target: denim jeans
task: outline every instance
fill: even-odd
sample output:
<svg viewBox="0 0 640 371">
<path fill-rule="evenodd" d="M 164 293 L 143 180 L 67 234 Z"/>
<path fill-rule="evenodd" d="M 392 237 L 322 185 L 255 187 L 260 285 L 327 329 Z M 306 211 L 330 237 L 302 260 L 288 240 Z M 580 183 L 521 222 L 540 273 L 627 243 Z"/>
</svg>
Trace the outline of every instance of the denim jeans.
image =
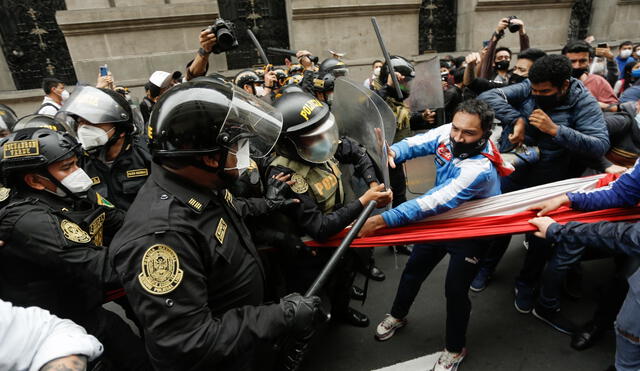
<svg viewBox="0 0 640 371">
<path fill-rule="evenodd" d="M 403 271 L 392 309 L 390 313 L 396 318 L 405 318 L 423 283 L 437 264 L 449 253 L 450 259 L 445 282 L 445 293 L 447 301 L 446 340 L 446 349 L 452 352 L 461 352 L 465 345 L 467 329 L 471 307 L 468 292 L 470 284 L 478 270 L 479 258 L 483 256 L 489 244 L 489 240 L 479 239 L 466 240 L 415 245 L 411 255 Z"/>
<path fill-rule="evenodd" d="M 616 331 L 616 354 L 615 365 L 617 371 L 635 371 L 640 370 L 640 272 L 639 268 L 629 279 L 630 288 L 628 292 L 622 307 L 617 317 L 615 325 Z"/>
</svg>

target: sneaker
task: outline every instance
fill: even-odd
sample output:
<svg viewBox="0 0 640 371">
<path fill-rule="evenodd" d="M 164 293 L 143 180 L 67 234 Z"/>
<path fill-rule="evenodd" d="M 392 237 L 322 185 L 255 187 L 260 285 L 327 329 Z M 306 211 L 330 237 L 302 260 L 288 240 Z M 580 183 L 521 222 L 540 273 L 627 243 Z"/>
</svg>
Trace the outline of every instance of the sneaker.
<svg viewBox="0 0 640 371">
<path fill-rule="evenodd" d="M 463 360 L 467 353 L 466 348 L 463 348 L 460 353 L 454 353 L 450 352 L 445 349 L 441 354 L 438 360 L 432 369 L 432 371 L 456 371 Z"/>
<path fill-rule="evenodd" d="M 562 314 L 559 308 L 557 309 L 547 309 L 540 306 L 536 305 L 533 311 L 533 315 L 537 318 L 541 320 L 556 330 L 560 332 L 565 334 L 572 335 L 576 328 L 575 324 L 565 317 Z"/>
<path fill-rule="evenodd" d="M 517 311 L 524 314 L 528 314 L 532 311 L 534 304 L 534 293 L 532 288 L 516 283 L 514 305 Z"/>
<path fill-rule="evenodd" d="M 474 279 L 471 283 L 470 288 L 472 291 L 477 293 L 483 291 L 487 287 L 488 283 L 491 278 L 491 274 L 489 270 L 490 269 L 480 268 L 477 273 Z"/>
<path fill-rule="evenodd" d="M 407 324 L 407 319 L 398 319 L 389 314 L 387 314 L 383 321 L 378 325 L 376 329 L 375 338 L 380 341 L 386 340 L 392 337 L 397 329 L 401 328 Z"/>
</svg>

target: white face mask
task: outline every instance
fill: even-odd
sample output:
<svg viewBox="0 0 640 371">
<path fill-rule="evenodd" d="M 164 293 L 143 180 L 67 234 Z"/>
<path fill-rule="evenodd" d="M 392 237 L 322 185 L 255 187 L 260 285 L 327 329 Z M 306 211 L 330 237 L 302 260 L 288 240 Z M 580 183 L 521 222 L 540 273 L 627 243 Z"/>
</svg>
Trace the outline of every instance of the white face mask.
<svg viewBox="0 0 640 371">
<path fill-rule="evenodd" d="M 376 67 L 375 69 L 374 67 L 373 73 L 375 77 L 379 77 L 380 73 L 381 67 Z"/>
<path fill-rule="evenodd" d="M 263 87 L 261 86 L 255 86 L 255 94 L 257 97 L 261 97 L 265 95 L 265 92 Z"/>
<path fill-rule="evenodd" d="M 240 177 L 250 165 L 250 143 L 248 139 L 243 139 L 238 142 L 238 150 L 234 153 L 233 151 L 229 151 L 229 153 L 234 154 L 236 158 L 236 166 L 231 168 L 226 168 L 223 170 L 231 170 L 238 169 Z"/>
<path fill-rule="evenodd" d="M 61 93 L 61 97 L 62 101 L 64 101 L 68 99 L 70 95 L 70 94 L 67 90 L 63 90 L 62 95 Z"/>
<path fill-rule="evenodd" d="M 89 190 L 93 184 L 92 180 L 89 177 L 84 171 L 83 169 L 79 168 L 72 173 L 68 175 L 60 181 L 61 184 L 74 194 L 83 193 Z M 47 189 L 44 189 L 47 191 L 61 197 L 66 197 L 67 195 L 65 191 L 58 187 L 56 187 L 56 191 L 52 192 Z"/>
<path fill-rule="evenodd" d="M 628 49 L 624 50 L 623 49 L 620 53 L 620 57 L 624 59 L 629 58 L 631 55 L 632 51 Z"/>
<path fill-rule="evenodd" d="M 98 127 L 91 125 L 85 125 L 80 126 L 77 133 L 79 141 L 84 149 L 89 150 L 101 146 L 105 145 L 109 140 L 108 133 Z M 116 129 L 114 128 L 110 129 L 109 131 Z"/>
</svg>

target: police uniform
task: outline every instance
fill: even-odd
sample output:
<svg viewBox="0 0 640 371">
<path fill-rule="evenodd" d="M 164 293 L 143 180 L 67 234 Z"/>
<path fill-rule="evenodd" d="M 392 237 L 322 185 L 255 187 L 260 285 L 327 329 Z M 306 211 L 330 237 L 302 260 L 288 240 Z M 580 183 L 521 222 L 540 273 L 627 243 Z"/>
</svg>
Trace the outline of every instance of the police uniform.
<svg viewBox="0 0 640 371">
<path fill-rule="evenodd" d="M 105 345 L 105 356 L 119 369 L 144 369 L 147 361 L 142 343 L 125 322 L 113 313 L 102 308 L 106 291 L 120 287 L 115 273 L 108 264 L 106 247 L 123 221 L 124 214 L 95 192 L 90 192 L 87 200 L 76 201 L 37 191 L 20 191 L 12 197 L 10 202 L 0 213 L 0 238 L 5 241 L 5 246 L 0 249 L 0 297 L 19 306 L 37 306 L 48 310 L 59 317 L 73 320 L 99 339 Z"/>
<path fill-rule="evenodd" d="M 104 148 L 93 154 L 87 153 L 80 158 L 79 164 L 91 178 L 94 185 L 93 189 L 113 202 L 116 207 L 127 210 L 135 198 L 138 192 L 150 174 L 151 156 L 149 152 L 146 140 L 136 135 L 130 135 L 125 137 L 122 151 L 109 166 L 104 161 Z"/>
<path fill-rule="evenodd" d="M 264 270 L 242 217 L 267 210 L 265 198 L 254 203 L 237 201 L 223 186 L 205 188 L 190 181 L 194 167 L 217 175 L 217 179 L 226 184 L 232 175 L 221 166 L 213 168 L 202 160 L 202 156 L 215 155 L 225 159 L 233 149 L 238 163 L 248 144 L 252 152 L 266 155 L 278 136 L 281 128 L 281 121 L 261 108 L 264 103 L 229 84 L 206 78 L 200 78 L 174 87 L 158 101 L 150 123 L 151 152 L 154 159 L 150 176 L 129 209 L 123 226 L 112 243 L 109 258 L 126 290 L 129 301 L 143 328 L 147 351 L 156 370 L 239 370 L 264 369 L 265 365 L 255 355 L 261 344 L 271 343 L 286 332 L 305 328 L 315 316 L 318 298 L 303 298 L 298 295 L 287 296 L 278 304 L 262 305 L 265 279 Z M 165 167 L 184 169 L 180 176 Z M 252 131 L 257 123 L 261 123 L 261 132 Z M 246 138 L 248 132 L 252 132 L 251 143 Z"/>
</svg>

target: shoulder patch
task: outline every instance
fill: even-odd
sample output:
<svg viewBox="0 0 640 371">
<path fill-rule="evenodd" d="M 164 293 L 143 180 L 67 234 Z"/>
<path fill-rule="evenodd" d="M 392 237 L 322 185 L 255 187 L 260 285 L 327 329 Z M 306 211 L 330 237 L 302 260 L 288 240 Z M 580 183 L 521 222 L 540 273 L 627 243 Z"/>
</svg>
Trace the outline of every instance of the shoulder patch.
<svg viewBox="0 0 640 371">
<path fill-rule="evenodd" d="M 113 204 L 98 193 L 96 191 L 96 196 L 97 204 L 103 206 L 109 207 L 110 208 L 114 208 L 114 206 Z"/>
<path fill-rule="evenodd" d="M 307 192 L 308 188 L 308 184 L 305 179 L 304 177 L 297 173 L 292 175 L 291 180 L 296 182 L 291 186 L 291 189 L 296 193 L 301 194 Z"/>
<path fill-rule="evenodd" d="M 76 224 L 66 219 L 63 219 L 60 226 L 63 232 L 65 238 L 71 241 L 78 243 L 87 243 L 91 241 L 90 235 L 82 229 Z"/>
<path fill-rule="evenodd" d="M 101 182 L 100 178 L 97 176 L 95 177 L 91 177 L 92 184 L 95 185 L 100 184 Z"/>
<path fill-rule="evenodd" d="M 144 168 L 140 169 L 138 169 L 130 170 L 126 171 L 126 177 L 129 178 L 141 177 L 148 176 L 149 174 L 148 169 Z"/>
<path fill-rule="evenodd" d="M 173 249 L 166 245 L 162 244 L 156 244 L 147 249 L 143 256 L 141 266 L 141 272 L 138 276 L 139 281 L 144 290 L 153 295 L 162 295 L 170 292 L 179 286 L 183 278 L 183 272 L 179 266 L 179 258 Z"/>
</svg>

